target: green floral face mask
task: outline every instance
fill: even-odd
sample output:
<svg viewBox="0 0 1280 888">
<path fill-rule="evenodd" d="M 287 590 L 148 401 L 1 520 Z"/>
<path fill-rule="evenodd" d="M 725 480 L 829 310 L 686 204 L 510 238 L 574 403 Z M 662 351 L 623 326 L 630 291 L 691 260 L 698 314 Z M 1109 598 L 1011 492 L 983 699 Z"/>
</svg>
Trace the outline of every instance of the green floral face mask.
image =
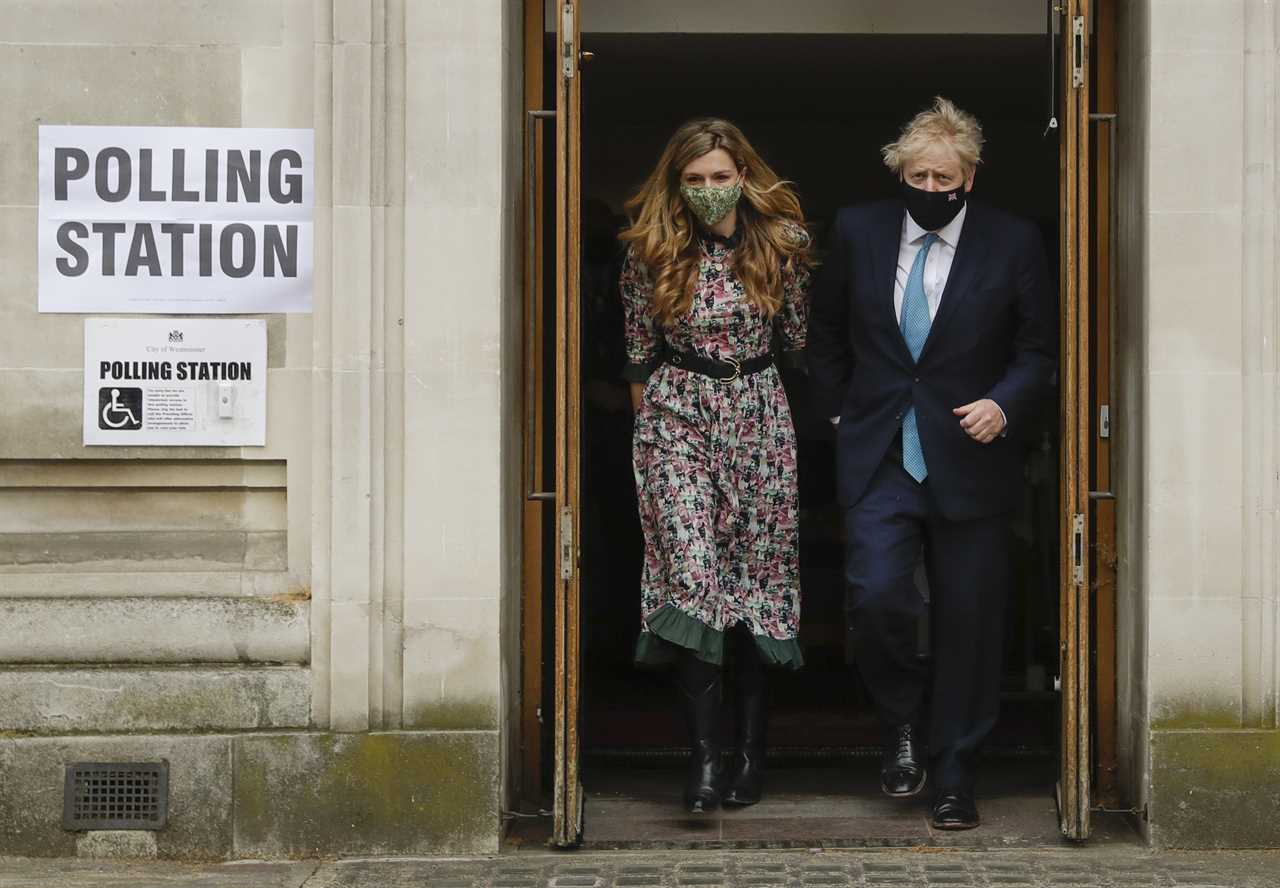
<svg viewBox="0 0 1280 888">
<path fill-rule="evenodd" d="M 682 185 L 680 191 L 683 198 L 693 213 L 704 226 L 710 227 L 724 219 L 739 201 L 742 191 L 742 183 L 741 178 L 735 185 L 727 187 Z"/>
</svg>

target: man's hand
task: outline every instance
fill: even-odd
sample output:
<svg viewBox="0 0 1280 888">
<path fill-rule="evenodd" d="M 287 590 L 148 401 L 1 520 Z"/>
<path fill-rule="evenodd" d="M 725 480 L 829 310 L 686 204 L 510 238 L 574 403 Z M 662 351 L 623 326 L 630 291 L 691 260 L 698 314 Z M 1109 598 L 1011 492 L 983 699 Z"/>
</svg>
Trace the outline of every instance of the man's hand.
<svg viewBox="0 0 1280 888">
<path fill-rule="evenodd" d="M 1004 431 L 1006 424 L 1005 415 L 996 402 L 990 399 L 983 399 L 953 409 L 953 414 L 961 418 L 960 425 L 971 438 L 983 444 L 988 444 Z"/>
</svg>

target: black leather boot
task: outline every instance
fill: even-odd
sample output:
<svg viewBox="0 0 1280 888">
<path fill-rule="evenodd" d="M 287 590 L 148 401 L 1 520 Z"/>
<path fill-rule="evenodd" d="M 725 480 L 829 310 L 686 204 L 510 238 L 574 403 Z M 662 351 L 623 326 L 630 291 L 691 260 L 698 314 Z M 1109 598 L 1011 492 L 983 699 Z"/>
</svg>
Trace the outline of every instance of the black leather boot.
<svg viewBox="0 0 1280 888">
<path fill-rule="evenodd" d="M 735 753 L 726 783 L 723 802 L 728 805 L 746 806 L 760 802 L 762 793 L 767 713 L 767 692 L 765 668 L 750 632 L 741 631 L 735 640 L 736 656 L 734 669 L 736 722 L 735 733 Z"/>
<path fill-rule="evenodd" d="M 681 657 L 679 691 L 688 730 L 691 753 L 684 790 L 684 804 L 689 813 L 704 813 L 716 810 L 720 804 L 720 748 L 715 736 L 722 694 L 721 668 L 699 660 L 686 650 Z"/>
</svg>

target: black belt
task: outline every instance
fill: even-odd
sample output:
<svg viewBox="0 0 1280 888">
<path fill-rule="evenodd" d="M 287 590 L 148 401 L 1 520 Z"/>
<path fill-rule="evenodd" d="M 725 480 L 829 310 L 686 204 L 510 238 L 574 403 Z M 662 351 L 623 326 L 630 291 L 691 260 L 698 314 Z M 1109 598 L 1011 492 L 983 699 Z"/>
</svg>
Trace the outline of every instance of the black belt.
<svg viewBox="0 0 1280 888">
<path fill-rule="evenodd" d="M 774 364 L 774 354 L 770 352 L 745 360 L 730 358 L 723 361 L 715 360 L 693 353 L 668 350 L 664 356 L 664 360 L 672 365 L 726 382 L 759 372 Z"/>
</svg>

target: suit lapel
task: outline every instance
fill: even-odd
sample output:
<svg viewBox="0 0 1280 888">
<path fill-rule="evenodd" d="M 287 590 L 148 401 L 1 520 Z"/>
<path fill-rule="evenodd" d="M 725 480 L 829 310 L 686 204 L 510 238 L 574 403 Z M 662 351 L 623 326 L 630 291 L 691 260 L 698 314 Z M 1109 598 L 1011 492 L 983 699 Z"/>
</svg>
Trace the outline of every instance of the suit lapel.
<svg viewBox="0 0 1280 888">
<path fill-rule="evenodd" d="M 906 365 L 915 363 L 901 333 L 894 304 L 898 255 L 900 247 L 905 206 L 899 201 L 890 201 L 885 204 L 884 214 L 878 221 L 873 235 L 875 263 L 873 271 L 877 289 L 875 294 L 876 310 L 886 317 L 893 333 L 894 349 Z"/>
<path fill-rule="evenodd" d="M 972 290 L 972 283 L 985 257 L 989 244 L 980 207 L 970 202 L 947 282 L 944 288 L 938 311 L 920 355 L 921 362 L 926 358 L 933 344 L 943 332 Z"/>
</svg>

